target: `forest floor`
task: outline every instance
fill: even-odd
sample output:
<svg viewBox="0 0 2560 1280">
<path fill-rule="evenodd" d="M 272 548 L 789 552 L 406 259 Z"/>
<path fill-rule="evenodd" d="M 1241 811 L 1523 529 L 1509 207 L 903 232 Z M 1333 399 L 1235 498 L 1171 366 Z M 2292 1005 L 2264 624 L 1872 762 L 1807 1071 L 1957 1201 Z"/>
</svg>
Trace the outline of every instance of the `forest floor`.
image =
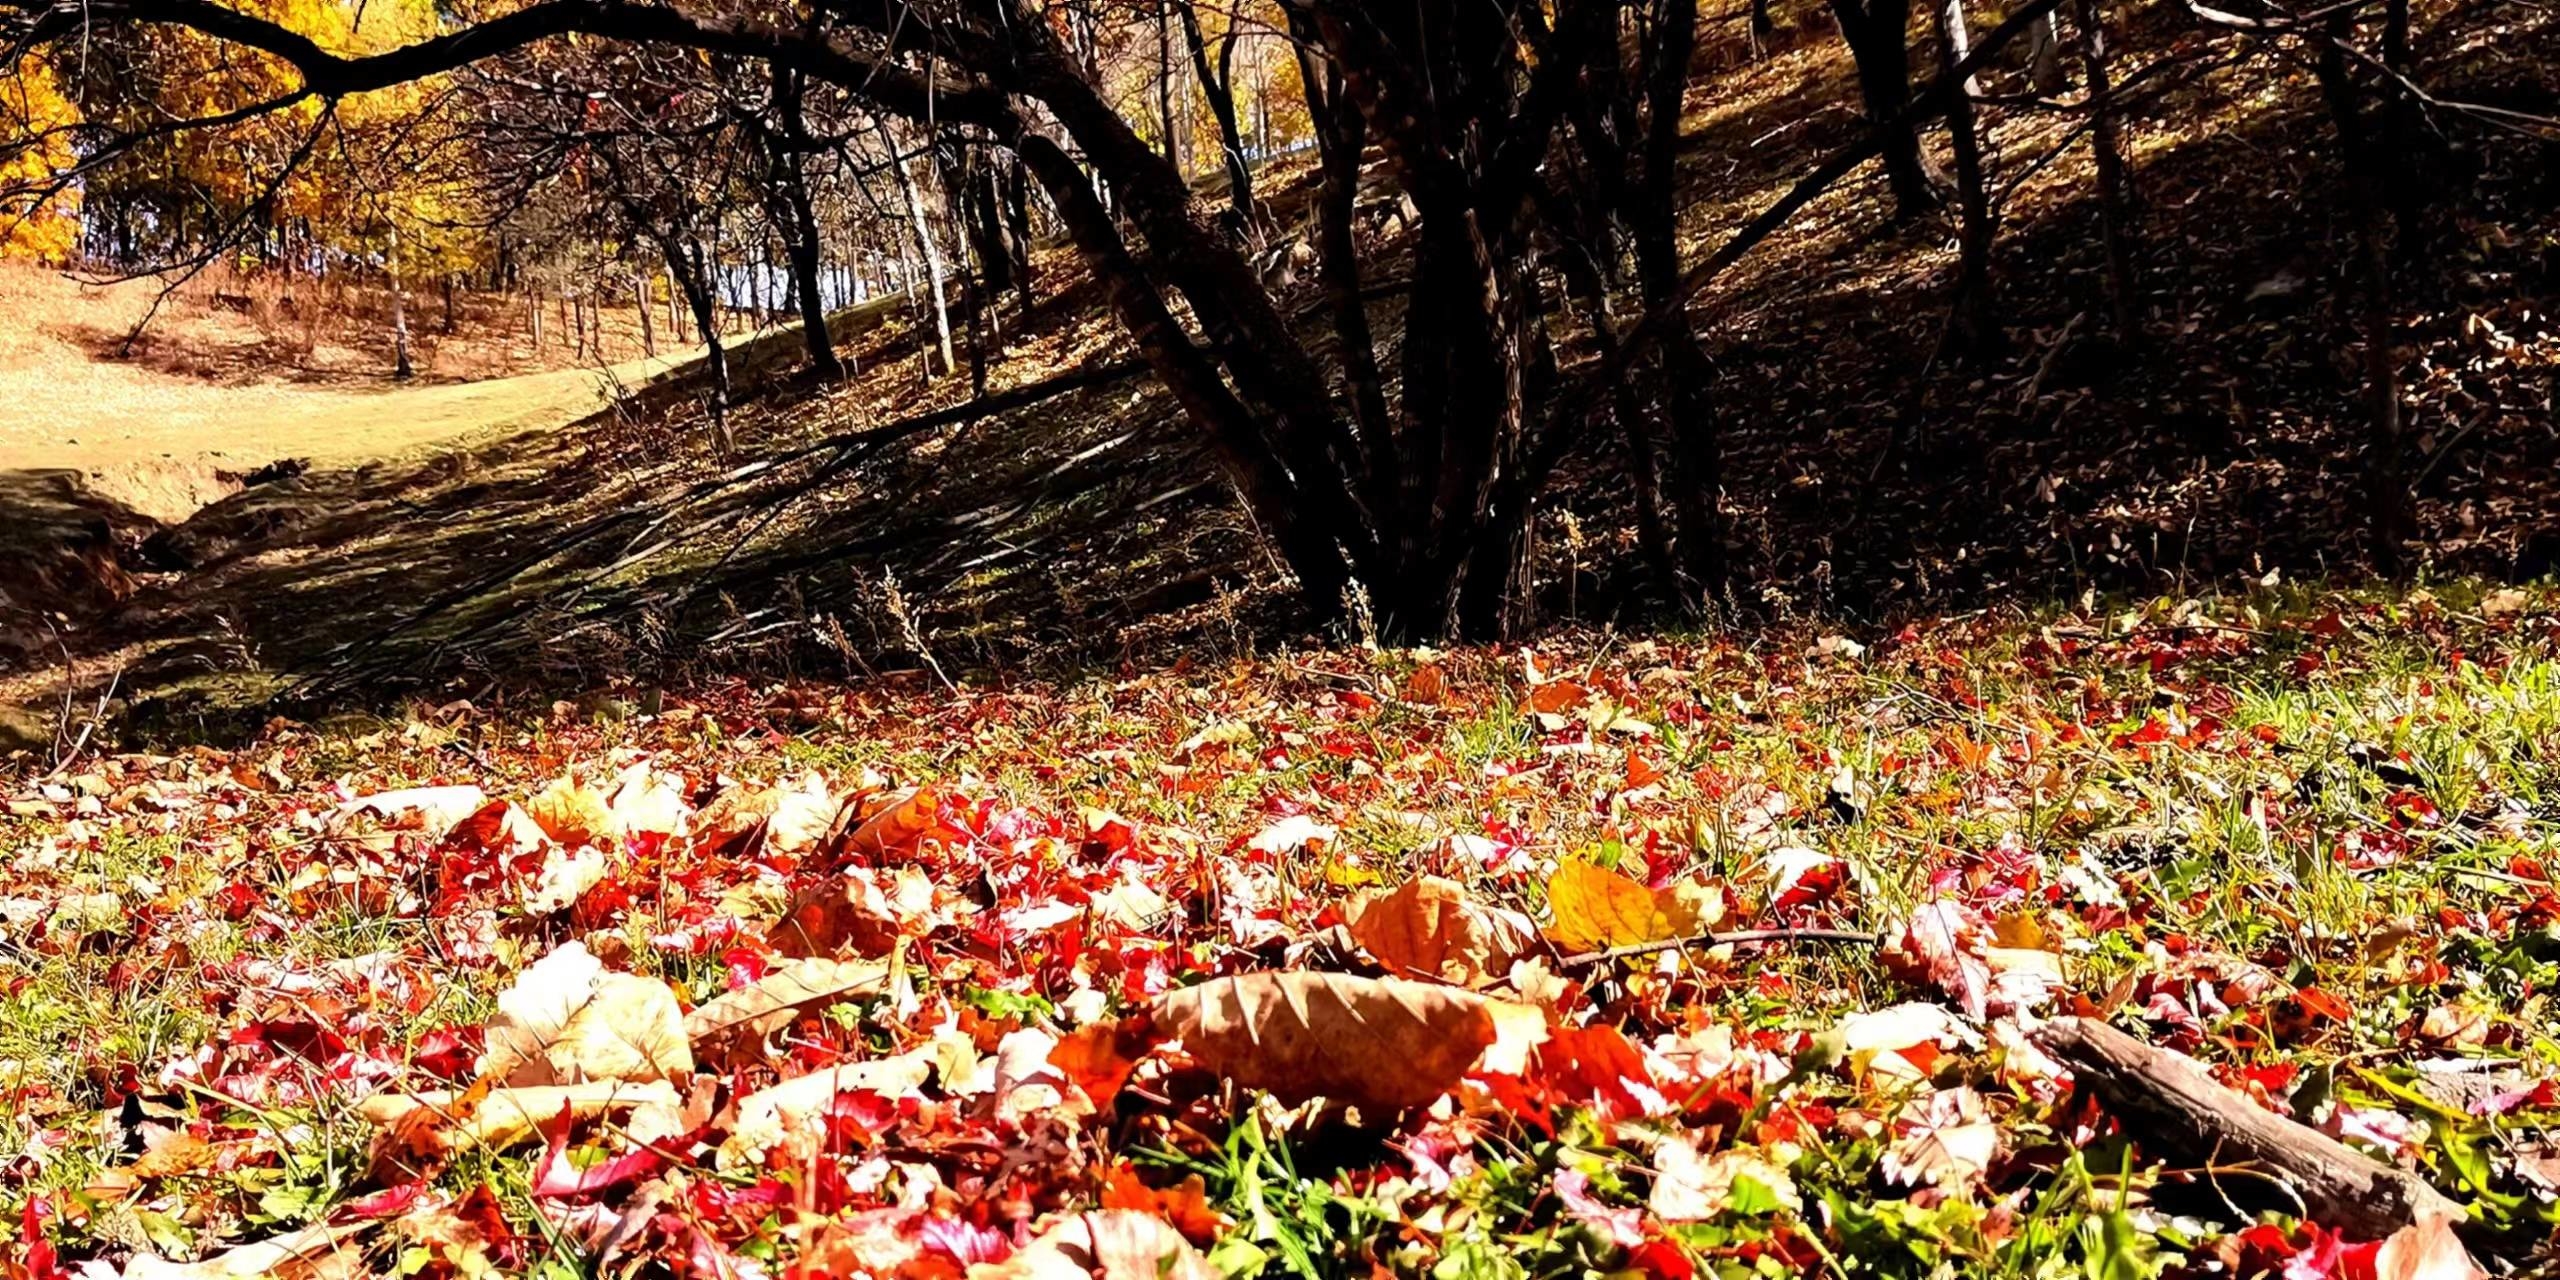
<svg viewBox="0 0 2560 1280">
<path fill-rule="evenodd" d="M 2560 596 L 2455 587 L 2393 596 L 2264 589 L 2089 612 L 1998 610 L 1860 642 L 1802 627 L 1720 639 L 1570 632 L 1499 649 L 1208 654 L 1149 675 L 942 685 L 925 669 L 861 682 L 731 681 L 514 707 L 421 700 L 311 726 L 277 718 L 228 750 L 87 754 L 0 787 L 0 1188 L 7 1280 L 543 1276 L 1117 1280 L 1780 1276 L 2432 1280 L 2549 1273 L 2560 1212 L 2560 895 Z M 2100 1023 L 2171 1052 L 2150 1074 L 2087 1056 Z M 2402 1182 L 2399 1194 L 2321 1195 L 2319 1170 Z M 2205 1100 L 2180 1123 L 2147 1110 L 2165 1087 Z"/>
</svg>

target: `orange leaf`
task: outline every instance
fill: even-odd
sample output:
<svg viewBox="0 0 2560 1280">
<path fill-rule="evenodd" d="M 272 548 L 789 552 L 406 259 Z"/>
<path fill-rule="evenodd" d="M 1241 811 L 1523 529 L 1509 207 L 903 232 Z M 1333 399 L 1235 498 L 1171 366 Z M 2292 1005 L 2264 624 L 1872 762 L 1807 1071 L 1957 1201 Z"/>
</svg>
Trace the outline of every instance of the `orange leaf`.
<svg viewBox="0 0 2560 1280">
<path fill-rule="evenodd" d="M 1387 892 L 1361 894 L 1348 905 L 1348 930 L 1367 952 L 1390 970 L 1479 987 L 1508 973 L 1512 962 L 1535 944 L 1535 928 L 1525 916 L 1475 903 L 1458 883 L 1427 875 Z"/>
</svg>

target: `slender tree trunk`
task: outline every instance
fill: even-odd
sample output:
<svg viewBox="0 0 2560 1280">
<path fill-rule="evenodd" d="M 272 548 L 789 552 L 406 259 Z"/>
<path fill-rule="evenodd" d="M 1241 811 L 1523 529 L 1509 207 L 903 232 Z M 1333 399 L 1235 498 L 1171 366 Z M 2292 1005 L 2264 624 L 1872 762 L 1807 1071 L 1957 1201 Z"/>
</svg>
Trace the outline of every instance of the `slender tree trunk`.
<svg viewBox="0 0 2560 1280">
<path fill-rule="evenodd" d="M 2066 84 L 2060 56 L 2058 13 L 2050 10 L 2034 22 L 2028 31 L 2030 82 L 2037 93 L 2050 96 L 2062 92 Z"/>
<path fill-rule="evenodd" d="M 405 292 L 401 266 L 399 234 L 395 225 L 389 231 L 387 261 L 395 360 L 394 379 L 405 381 L 414 377 L 405 312 Z"/>
<path fill-rule="evenodd" d="M 1179 13 L 1194 72 L 1201 85 L 1220 133 L 1229 188 L 1230 215 L 1241 240 L 1248 245 L 1259 245 L 1263 218 L 1253 195 L 1251 170 L 1245 153 L 1233 96 L 1233 58 L 1237 38 L 1232 26 L 1222 37 L 1214 66 L 1197 11 L 1197 0 L 1170 0 Z"/>
<path fill-rule="evenodd" d="M 441 333 L 452 336 L 456 329 L 456 273 L 448 271 L 441 277 L 442 306 Z"/>
<path fill-rule="evenodd" d="M 642 340 L 644 356 L 654 357 L 657 353 L 654 331 L 652 300 L 650 296 L 650 283 L 648 273 L 635 271 L 631 277 Z"/>
<path fill-rule="evenodd" d="M 955 349 L 947 303 L 944 266 L 938 241 L 928 215 L 920 187 L 899 157 L 896 139 L 892 136 L 884 119 L 876 119 L 875 123 L 889 159 L 889 166 L 903 195 L 912 232 L 921 252 L 930 284 L 934 323 L 944 373 L 957 371 Z"/>
<path fill-rule="evenodd" d="M 1865 112 L 1878 146 L 1898 216 L 1908 218 L 1936 207 L 1935 168 L 1920 145 L 1915 127 L 1896 120 L 1909 97 L 1908 42 L 1909 0 L 1830 0 L 1857 71 Z"/>
<path fill-rule="evenodd" d="M 1755 59 L 1765 56 L 1768 45 L 1775 33 L 1775 27 L 1770 8 L 1770 0 L 1751 0 L 1749 18 L 1750 50 Z"/>
<path fill-rule="evenodd" d="M 2091 146 L 2099 193 L 2101 230 L 2107 266 L 2107 292 L 2117 341 L 2129 347 L 2140 345 L 2143 337 L 2134 274 L 2130 195 L 2119 141 L 2104 24 L 2098 0 L 2075 0 L 2073 14 L 2080 37 L 2080 52 L 2091 120 Z"/>
<path fill-rule="evenodd" d="M 1176 74 L 1169 8 L 1181 0 L 1157 0 L 1155 20 L 1158 45 L 1156 88 L 1158 113 L 1165 159 L 1178 175 L 1183 173 L 1180 139 L 1174 112 L 1174 81 Z"/>
<path fill-rule="evenodd" d="M 2403 425 L 2397 362 L 2393 349 L 2395 334 L 2391 273 L 2385 228 L 2384 166 L 2367 131 L 2358 87 L 2341 47 L 2353 36 L 2353 15 L 2341 12 L 2329 21 L 2326 39 L 2317 48 L 2316 69 L 2338 137 L 2355 231 L 2362 300 L 2363 361 L 2370 417 L 2366 464 L 2373 556 L 2378 570 L 2396 579 L 2406 572 L 2407 544 L 2413 534 L 2412 504 L 2403 468 Z"/>
<path fill-rule="evenodd" d="M 1968 356 L 1986 355 L 1998 344 L 2000 335 L 1992 308 L 1990 255 L 1994 232 L 1979 138 L 1976 132 L 1972 93 L 1969 88 L 1950 96 L 1946 119 L 1956 171 L 1961 216 L 1959 269 L 1950 327 L 1951 347 Z M 1960 0 L 1949 0 L 1934 9 L 1945 70 L 1951 72 L 1965 55 L 1967 41 Z"/>
<path fill-rule="evenodd" d="M 844 369 L 833 348 L 820 281 L 823 242 L 806 177 L 802 149 L 808 139 L 801 76 L 776 64 L 773 69 L 773 100 L 782 137 L 768 140 L 770 165 L 783 215 L 787 252 L 795 287 L 805 343 L 812 368 L 823 378 L 841 378 Z"/>
</svg>

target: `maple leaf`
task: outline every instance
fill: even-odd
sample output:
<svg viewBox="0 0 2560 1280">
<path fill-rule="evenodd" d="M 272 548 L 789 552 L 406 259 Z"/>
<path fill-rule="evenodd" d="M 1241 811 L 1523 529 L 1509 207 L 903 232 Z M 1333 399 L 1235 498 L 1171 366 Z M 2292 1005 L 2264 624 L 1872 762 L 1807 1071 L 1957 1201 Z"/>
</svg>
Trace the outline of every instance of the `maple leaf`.
<svg viewBox="0 0 2560 1280">
<path fill-rule="evenodd" d="M 1902 1186 L 1933 1186 L 1952 1193 L 1970 1185 L 1985 1172 L 2003 1144 L 2000 1130 L 1985 1114 L 1980 1095 L 1969 1087 L 1942 1090 L 1907 1105 L 1894 1121 L 1895 1137 L 1878 1164 L 1888 1184 Z"/>
<path fill-rule="evenodd" d="M 1334 973 L 1289 972 L 1240 975 L 1168 992 L 1149 1007 L 1155 1024 L 1204 1067 L 1244 1086 L 1267 1089 L 1290 1104 L 1318 1096 L 1389 1110 L 1425 1105 L 1450 1091 L 1481 1061 L 1489 1070 L 1519 1071 L 1528 1049 L 1544 1036 L 1544 1015 L 1534 1008 L 1447 987 L 1401 979 L 1374 979 Z"/>
<path fill-rule="evenodd" d="M 566 776 L 555 780 L 528 800 L 524 807 L 529 817 L 556 841 L 569 846 L 612 841 L 617 833 L 614 817 L 603 796 Z"/>
<path fill-rule="evenodd" d="M 1802 1210 L 1802 1199 L 1788 1172 L 1757 1152 L 1736 1148 L 1702 1156 L 1688 1135 L 1667 1137 L 1655 1147 L 1652 1161 L 1657 1176 L 1647 1202 L 1654 1215 L 1668 1222 L 1708 1221 L 1738 1204 L 1765 1212 L 1772 1209 Z M 1747 1185 L 1738 1191 L 1738 1184 L 1755 1184 L 1761 1195 L 1751 1195 Z"/>
<path fill-rule="evenodd" d="M 1578 953 L 1692 936 L 1721 921 L 1722 899 L 1713 887 L 1687 879 L 1656 889 L 1587 861 L 1570 858 L 1561 861 L 1546 887 L 1551 917 L 1546 934 L 1562 951 Z"/>
<path fill-rule="evenodd" d="M 1535 945 L 1537 931 L 1526 916 L 1474 902 L 1461 885 L 1441 877 L 1425 876 L 1386 892 L 1366 892 L 1354 897 L 1345 909 L 1348 932 L 1364 949 L 1390 971 L 1437 978 L 1467 986 L 1482 986 L 1506 976 L 1513 962 Z"/>
<path fill-rule="evenodd" d="M 723 1159 L 753 1165 L 778 1149 L 794 1162 L 813 1154 L 827 1138 L 824 1116 L 842 1094 L 870 1093 L 892 1100 L 913 1096 L 931 1076 L 934 1068 L 933 1048 L 927 1048 L 857 1063 L 846 1064 L 790 1079 L 740 1098 L 733 1106 L 728 1136 L 720 1145 Z"/>
<path fill-rule="evenodd" d="M 511 1086 L 575 1083 L 602 1080 L 657 1081 L 689 1073 L 693 1066 L 680 1007 L 672 990 L 661 980 L 607 970 L 581 943 L 572 941 L 553 950 L 523 972 L 513 986 L 498 997 L 499 1013 L 490 1021 L 478 1073 Z"/>
<path fill-rule="evenodd" d="M 2452 1229 L 2453 1218 L 2434 1212 L 2386 1237 L 2374 1257 L 2374 1280 L 2479 1280 L 2487 1275 Z"/>
<path fill-rule="evenodd" d="M 918 787 L 895 793 L 861 819 L 843 839 L 843 849 L 866 859 L 913 852 L 924 839 L 938 830 L 943 801 L 934 789 Z"/>
<path fill-rule="evenodd" d="M 466 784 L 410 788 L 380 793 L 347 802 L 340 811 L 345 815 L 368 814 L 390 829 L 420 830 L 431 839 L 440 839 L 455 826 L 479 811 L 487 801 L 486 793 L 476 786 Z"/>
<path fill-rule="evenodd" d="M 811 888 L 793 900 L 783 920 L 768 931 L 772 945 L 787 956 L 886 956 L 903 940 L 921 939 L 935 927 L 932 879 L 921 869 L 909 865 L 887 870 L 855 866 L 836 879 Z"/>
</svg>

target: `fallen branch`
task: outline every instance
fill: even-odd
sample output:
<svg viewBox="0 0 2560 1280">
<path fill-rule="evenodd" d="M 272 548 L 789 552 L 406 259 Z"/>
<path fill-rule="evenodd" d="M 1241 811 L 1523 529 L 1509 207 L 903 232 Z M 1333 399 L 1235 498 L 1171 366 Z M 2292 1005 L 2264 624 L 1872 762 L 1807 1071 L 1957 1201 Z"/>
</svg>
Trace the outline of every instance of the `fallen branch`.
<svg viewBox="0 0 2560 1280">
<path fill-rule="evenodd" d="M 1724 932 L 1712 932 L 1614 947 L 1564 957 L 1559 963 L 1566 968 L 1584 967 L 1614 960 L 1694 947 L 1712 948 L 1717 946 L 1756 943 L 1817 941 L 1875 945 L 1881 940 L 1877 933 L 1853 930 L 1820 928 L 1773 928 Z"/>
<path fill-rule="evenodd" d="M 2199 1063 L 2183 1054 L 2150 1046 L 2097 1020 L 2067 1016 L 2053 1020 L 2031 1034 L 2036 1045 L 2071 1069 L 2079 1084 L 2093 1093 L 2138 1141 L 2218 1164 L 2244 1161 L 2282 1182 L 2300 1201 L 2307 1219 L 2361 1238 L 2378 1239 L 2426 1219 L 2465 1217 L 2464 1209 L 2417 1176 L 2381 1163 L 2307 1126 L 2270 1112 L 2244 1095 L 2213 1080 Z"/>
</svg>

